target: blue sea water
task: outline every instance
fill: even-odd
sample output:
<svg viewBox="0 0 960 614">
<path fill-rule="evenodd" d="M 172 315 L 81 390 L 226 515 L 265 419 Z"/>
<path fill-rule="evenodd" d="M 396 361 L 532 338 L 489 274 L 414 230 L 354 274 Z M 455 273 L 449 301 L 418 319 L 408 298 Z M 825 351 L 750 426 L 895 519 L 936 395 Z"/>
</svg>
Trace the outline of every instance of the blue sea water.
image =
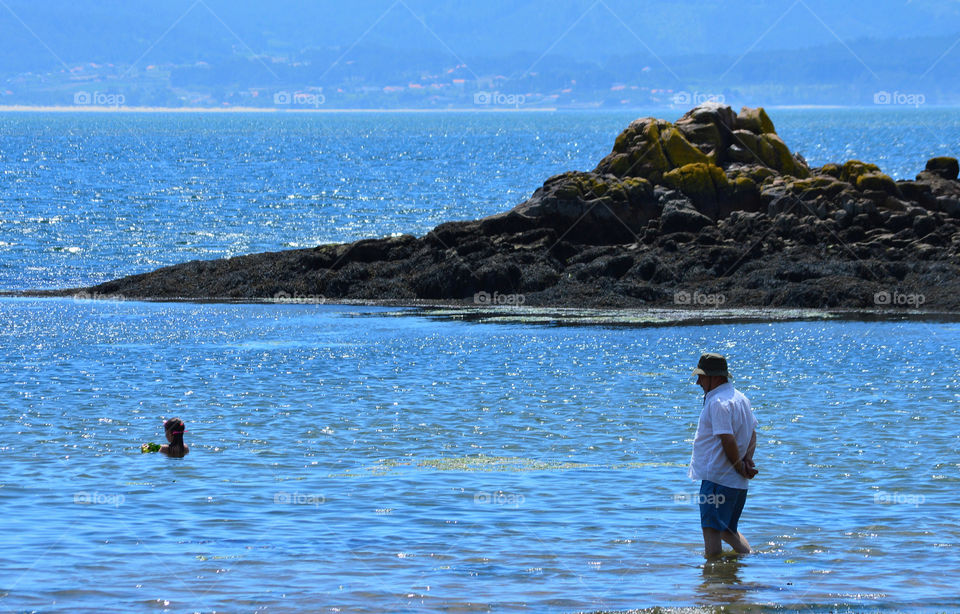
<svg viewBox="0 0 960 614">
<path fill-rule="evenodd" d="M 7 433 L 1 440 L 0 509 L 6 522 L 0 561 L 0 609 L 11 611 L 565 611 L 690 606 L 829 611 L 896 609 L 952 610 L 960 607 L 960 457 L 960 324 L 934 321 L 870 322 L 822 320 L 699 325 L 635 325 L 550 326 L 530 317 L 479 323 L 428 311 L 333 305 L 160 303 L 0 298 L 0 417 Z M 447 219 L 469 219 L 508 209 L 557 171 L 592 168 L 633 115 L 613 113 L 383 115 L 132 115 L 8 114 L 0 116 L 0 288 L 7 290 L 86 284 L 179 261 L 402 232 L 420 233 Z M 747 557 L 704 564 L 693 483 L 685 470 L 702 396 L 688 375 L 701 350 L 729 354 L 737 385 L 752 399 L 759 419 L 758 469 L 740 528 L 758 552 Z M 957 152 L 960 116 L 955 110 L 775 111 L 780 135 L 815 164 L 854 158 L 876 161 L 894 177 L 911 177 L 929 156 Z M 174 415 L 186 420 L 191 454 L 181 460 L 139 453 L 140 442 L 162 440 L 161 420 Z"/>
<path fill-rule="evenodd" d="M 612 148 L 615 137 L 632 119 L 646 115 L 676 119 L 677 111 L 638 112 L 290 114 L 168 114 L 0 113 L 0 290 L 87 285 L 179 262 L 404 233 L 422 235 L 441 222 L 476 218 L 508 210 L 525 199 L 549 176 L 569 170 L 591 170 Z M 879 107 L 875 109 L 770 111 L 778 131 L 788 145 L 815 165 L 857 159 L 875 162 L 894 178 L 912 178 L 931 156 L 956 155 L 960 144 L 960 110 Z"/>
</svg>

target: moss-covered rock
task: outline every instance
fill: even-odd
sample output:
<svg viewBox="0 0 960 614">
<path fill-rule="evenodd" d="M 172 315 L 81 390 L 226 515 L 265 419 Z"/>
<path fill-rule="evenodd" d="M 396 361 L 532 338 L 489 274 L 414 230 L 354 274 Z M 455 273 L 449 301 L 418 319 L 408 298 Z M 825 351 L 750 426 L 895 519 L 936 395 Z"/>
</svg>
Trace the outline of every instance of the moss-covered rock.
<svg viewBox="0 0 960 614">
<path fill-rule="evenodd" d="M 766 133 L 756 134 L 750 131 L 738 129 L 732 133 L 734 145 L 748 153 L 743 161 L 750 161 L 764 165 L 777 172 L 802 178 L 810 176 L 809 169 L 791 153 L 785 143 L 774 133 Z"/>
<path fill-rule="evenodd" d="M 631 171 L 628 175 L 648 178 L 653 181 L 657 181 L 663 173 L 671 168 L 671 164 L 664 151 L 661 142 L 661 127 L 669 127 L 669 122 L 654 121 L 647 124 L 637 141 L 637 145 L 631 154 Z"/>
<path fill-rule="evenodd" d="M 695 107 L 686 113 L 675 123 L 679 124 L 713 124 L 724 130 L 729 131 L 736 129 L 736 115 L 731 108 L 727 105 L 715 102 L 705 102 Z"/>
<path fill-rule="evenodd" d="M 732 189 L 726 175 L 722 169 L 715 165 L 704 163 L 691 163 L 670 171 L 664 174 L 663 180 L 666 185 L 681 192 L 690 198 L 696 205 L 714 204 L 720 199 L 731 194 Z"/>
<path fill-rule="evenodd" d="M 622 184 L 631 198 L 653 198 L 653 184 L 645 178 L 639 177 L 631 177 L 623 180 Z"/>
<path fill-rule="evenodd" d="M 709 162 L 707 156 L 701 151 L 689 142 L 680 130 L 675 127 L 671 126 L 660 133 L 660 138 L 663 151 L 672 168 L 678 168 L 690 164 L 702 163 L 705 164 Z"/>
<path fill-rule="evenodd" d="M 831 176 L 835 178 L 840 179 L 842 175 L 842 168 L 840 165 L 833 163 L 824 164 L 824 165 L 818 169 L 819 173 Z"/>
<path fill-rule="evenodd" d="M 671 123 L 651 118 L 646 118 L 633 121 L 616 139 L 613 152 L 604 158 L 594 171 L 603 174 L 612 174 L 618 177 L 644 177 L 658 182 L 663 173 L 672 167 L 663 150 L 661 143 L 661 127 L 671 127 Z"/>
<path fill-rule="evenodd" d="M 880 168 L 874 164 L 866 163 L 856 160 L 848 160 L 842 167 L 840 174 L 840 179 L 844 181 L 855 185 L 857 178 L 861 175 L 869 173 L 881 173 Z"/>
<path fill-rule="evenodd" d="M 856 181 L 856 186 L 858 190 L 863 191 L 869 190 L 880 191 L 892 196 L 900 196 L 901 192 L 892 178 L 885 174 L 880 172 L 869 172 L 857 176 Z"/>
<path fill-rule="evenodd" d="M 605 198 L 614 201 L 636 201 L 653 199 L 653 184 L 645 178 L 634 177 L 622 179 L 609 175 L 572 171 L 549 178 L 535 195 L 542 195 L 542 199 L 568 202 L 583 203 L 600 198 Z"/>
<path fill-rule="evenodd" d="M 734 162 L 749 163 L 757 163 L 766 164 L 761 155 L 761 148 L 759 136 L 752 132 L 738 129 L 732 132 L 731 136 L 732 140 L 731 146 L 728 151 L 728 155 Z"/>
<path fill-rule="evenodd" d="M 649 118 L 635 120 L 616 139 L 613 150 L 594 170 L 601 174 L 612 174 L 618 177 L 644 177 L 657 184 L 666 172 L 691 164 L 704 164 L 721 167 L 726 167 L 732 164 L 762 164 L 779 173 L 801 178 L 809 176 L 809 169 L 802 158 L 793 154 L 776 133 L 772 121 L 762 108 L 752 109 L 744 107 L 739 115 L 735 115 L 730 107 L 718 104 L 703 104 L 691 110 L 675 123 Z"/>
<path fill-rule="evenodd" d="M 759 193 L 759 189 L 757 183 L 749 177 L 744 175 L 739 175 L 733 179 L 730 183 L 734 194 L 740 194 L 752 192 L 756 192 Z"/>
<path fill-rule="evenodd" d="M 610 156 L 606 170 L 606 171 L 619 177 L 625 176 L 629 172 L 631 163 L 630 156 L 629 154 L 614 154 Z"/>
<path fill-rule="evenodd" d="M 759 186 L 765 183 L 770 178 L 776 176 L 776 172 L 766 166 L 759 164 L 754 164 L 740 167 L 736 170 L 735 175 L 743 175 L 748 177 Z"/>
<path fill-rule="evenodd" d="M 759 138 L 770 146 L 774 152 L 769 160 L 765 159 L 768 165 L 782 173 L 797 177 L 804 178 L 809 176 L 809 169 L 794 156 L 781 138 L 774 133 L 763 133 Z M 765 155 L 769 155 L 765 147 L 761 149 Z"/>
<path fill-rule="evenodd" d="M 759 211 L 763 206 L 760 188 L 756 181 L 744 174 L 728 178 L 731 194 L 728 198 L 724 198 L 719 204 L 717 211 L 717 219 L 727 217 L 735 211 Z"/>
<path fill-rule="evenodd" d="M 776 134 L 774 124 L 762 107 L 754 108 L 743 106 L 736 119 L 736 125 L 737 129 L 746 130 L 758 135 L 768 133 Z"/>
<path fill-rule="evenodd" d="M 675 127 L 682 132 L 686 139 L 699 150 L 712 157 L 715 161 L 719 161 L 722 153 L 726 146 L 726 139 L 722 133 L 720 128 L 717 124 L 709 123 L 677 122 Z"/>
<path fill-rule="evenodd" d="M 948 180 L 956 180 L 960 171 L 960 164 L 956 158 L 943 156 L 945 157 L 935 157 L 928 160 L 926 164 L 925 170 L 936 174 Z"/>
<path fill-rule="evenodd" d="M 526 201 L 516 206 L 511 213 L 535 226 L 552 229 L 570 241 L 591 244 L 633 243 L 641 235 L 649 221 L 659 216 L 660 211 L 652 183 L 645 178 L 633 177 L 621 179 L 610 174 L 603 175 L 584 172 L 568 172 L 550 178 Z"/>
<path fill-rule="evenodd" d="M 935 198 L 932 193 L 932 189 L 930 185 L 925 183 L 914 181 L 898 181 L 897 186 L 904 198 L 908 200 L 920 203 L 928 203 L 933 202 Z"/>
<path fill-rule="evenodd" d="M 833 184 L 836 183 L 833 179 L 822 177 L 809 177 L 811 178 L 799 179 L 792 182 L 793 190 L 802 192 L 809 189 L 818 188 L 824 188 Z"/>
<path fill-rule="evenodd" d="M 833 199 L 843 192 L 854 190 L 851 185 L 833 178 L 834 177 L 822 175 L 803 179 L 799 179 L 788 183 L 791 192 L 797 196 L 802 200 L 813 200 L 822 197 Z"/>
<path fill-rule="evenodd" d="M 610 185 L 601 178 L 599 177 L 587 175 L 588 176 L 581 176 L 580 183 L 581 194 L 587 197 L 601 197 L 605 195 L 610 187 Z"/>
</svg>

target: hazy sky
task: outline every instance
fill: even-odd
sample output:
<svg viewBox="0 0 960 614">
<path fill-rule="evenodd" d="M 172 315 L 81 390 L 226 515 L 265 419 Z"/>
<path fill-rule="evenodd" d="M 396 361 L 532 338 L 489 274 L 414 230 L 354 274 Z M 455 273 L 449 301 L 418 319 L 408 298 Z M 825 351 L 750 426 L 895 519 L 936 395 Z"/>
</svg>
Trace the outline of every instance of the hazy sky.
<svg viewBox="0 0 960 614">
<path fill-rule="evenodd" d="M 167 95 L 229 98 L 232 92 L 284 86 L 314 87 L 319 91 L 403 87 L 420 78 L 428 85 L 445 74 L 477 83 L 500 75 L 525 88 L 548 92 L 580 88 L 608 91 L 619 85 L 676 89 L 705 83 L 719 92 L 781 83 L 792 88 L 813 83 L 854 84 L 868 91 L 938 76 L 941 83 L 960 60 L 960 2 L 943 0 L 781 0 L 759 1 L 681 0 L 670 2 L 642 2 L 626 0 L 557 0 L 547 1 L 361 0 L 350 2 L 274 0 L 0 0 L 0 103 L 27 98 L 60 100 L 64 84 L 90 83 L 124 92 L 126 97 Z"/>
<path fill-rule="evenodd" d="M 752 50 L 795 49 L 838 42 L 848 44 L 867 37 L 877 39 L 960 34 L 960 3 L 954 1 L 902 0 L 783 0 L 761 1 L 680 0 L 669 2 L 642 2 L 622 0 L 483 1 L 421 0 L 362 0 L 349 2 L 270 0 L 5 0 L 0 9 L 0 42 L 7 62 L 18 61 L 26 65 L 95 60 L 126 64 L 163 62 L 223 53 L 287 55 L 313 48 L 347 50 L 362 44 L 399 50 L 444 51 L 467 62 L 478 57 L 508 56 L 514 53 L 557 54 L 596 60 L 639 52 L 668 56 L 696 53 L 741 54 Z"/>
</svg>

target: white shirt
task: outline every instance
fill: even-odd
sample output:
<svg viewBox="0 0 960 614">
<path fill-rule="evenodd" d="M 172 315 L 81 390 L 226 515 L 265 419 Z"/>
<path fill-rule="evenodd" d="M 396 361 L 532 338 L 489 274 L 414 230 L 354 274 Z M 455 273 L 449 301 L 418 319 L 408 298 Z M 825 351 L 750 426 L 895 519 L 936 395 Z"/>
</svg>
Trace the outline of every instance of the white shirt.
<svg viewBox="0 0 960 614">
<path fill-rule="evenodd" d="M 734 435 L 741 457 L 746 453 L 757 423 L 748 399 L 728 382 L 719 386 L 707 393 L 699 420 L 688 475 L 693 480 L 707 480 L 732 488 L 747 489 L 749 480 L 738 474 L 724 453 L 719 435 L 724 434 Z"/>
</svg>

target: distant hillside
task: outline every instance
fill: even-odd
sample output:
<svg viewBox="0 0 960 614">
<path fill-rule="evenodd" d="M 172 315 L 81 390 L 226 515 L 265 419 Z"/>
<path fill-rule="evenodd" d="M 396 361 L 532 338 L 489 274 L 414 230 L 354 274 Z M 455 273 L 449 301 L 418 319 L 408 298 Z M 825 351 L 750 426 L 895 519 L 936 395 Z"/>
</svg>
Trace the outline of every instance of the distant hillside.
<svg viewBox="0 0 960 614">
<path fill-rule="evenodd" d="M 690 0 L 641 6 L 624 0 L 558 0 L 554 2 L 455 2 L 451 0 L 364 0 L 353 3 L 234 0 L 105 0 L 86 2 L 10 0 L 0 12 L 0 104 L 78 105 L 245 106 L 289 108 L 399 107 L 614 107 L 676 104 L 685 107 L 708 98 L 770 104 L 871 104 L 888 92 L 891 103 L 960 104 L 960 44 L 960 2 L 881 0 L 838 3 L 819 0 L 772 2 L 726 2 Z"/>
</svg>

